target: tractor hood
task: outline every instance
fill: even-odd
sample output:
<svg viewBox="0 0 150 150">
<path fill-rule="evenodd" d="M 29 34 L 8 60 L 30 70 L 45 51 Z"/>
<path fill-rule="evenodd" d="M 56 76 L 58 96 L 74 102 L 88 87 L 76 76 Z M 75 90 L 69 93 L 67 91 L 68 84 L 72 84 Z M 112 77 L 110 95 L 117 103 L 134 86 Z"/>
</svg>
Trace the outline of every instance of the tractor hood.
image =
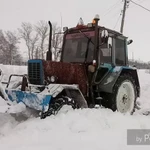
<svg viewBox="0 0 150 150">
<path fill-rule="evenodd" d="M 28 68 L 29 82 L 32 84 L 38 85 L 49 84 L 66 84 L 70 85 L 75 84 L 79 86 L 79 88 L 83 94 L 84 95 L 86 95 L 87 91 L 88 77 L 87 79 L 86 69 L 84 64 L 73 63 L 59 62 L 48 61 L 42 60 L 29 60 L 28 63 Z"/>
</svg>

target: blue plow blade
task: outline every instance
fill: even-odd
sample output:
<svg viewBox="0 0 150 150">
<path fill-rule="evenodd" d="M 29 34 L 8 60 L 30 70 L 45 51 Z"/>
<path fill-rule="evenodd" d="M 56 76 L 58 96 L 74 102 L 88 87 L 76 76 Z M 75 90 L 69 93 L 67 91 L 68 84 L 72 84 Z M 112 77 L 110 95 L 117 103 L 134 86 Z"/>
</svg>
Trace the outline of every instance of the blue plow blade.
<svg viewBox="0 0 150 150">
<path fill-rule="evenodd" d="M 8 98 L 12 101 L 16 101 L 18 103 L 23 102 L 24 104 L 30 108 L 41 111 L 43 111 L 43 112 L 47 110 L 52 98 L 52 96 L 50 95 L 43 95 L 39 93 L 34 93 L 16 90 L 10 90 L 7 89 L 5 90 L 7 95 L 8 95 Z"/>
</svg>

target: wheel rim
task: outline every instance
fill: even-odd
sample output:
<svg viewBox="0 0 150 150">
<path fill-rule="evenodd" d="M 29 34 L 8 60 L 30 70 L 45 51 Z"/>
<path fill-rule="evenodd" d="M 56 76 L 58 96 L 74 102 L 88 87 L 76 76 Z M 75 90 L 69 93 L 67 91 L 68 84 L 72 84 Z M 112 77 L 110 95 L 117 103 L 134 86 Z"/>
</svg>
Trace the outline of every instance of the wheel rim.
<svg viewBox="0 0 150 150">
<path fill-rule="evenodd" d="M 118 90 L 117 96 L 116 99 L 117 106 L 117 110 L 122 113 L 132 113 L 134 108 L 135 94 L 134 88 L 133 84 L 129 81 L 126 81 L 122 83 Z"/>
</svg>

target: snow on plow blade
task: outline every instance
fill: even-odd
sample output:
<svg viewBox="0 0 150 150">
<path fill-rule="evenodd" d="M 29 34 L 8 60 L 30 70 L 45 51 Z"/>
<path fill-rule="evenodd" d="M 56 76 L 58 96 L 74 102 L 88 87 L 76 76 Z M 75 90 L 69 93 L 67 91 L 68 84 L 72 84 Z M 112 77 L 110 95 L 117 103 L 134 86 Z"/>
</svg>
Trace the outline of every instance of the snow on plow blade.
<svg viewBox="0 0 150 150">
<path fill-rule="evenodd" d="M 6 91 L 5 89 L 7 96 L 8 94 L 8 98 L 12 101 L 16 101 L 18 103 L 22 102 L 28 107 L 39 111 L 43 111 L 47 110 L 52 97 L 53 96 L 48 95 L 44 95 L 37 93 L 33 93 L 25 91 L 15 90 L 6 89 Z"/>
<path fill-rule="evenodd" d="M 52 99 L 57 97 L 57 95 L 62 94 L 60 93 L 64 90 L 67 90 L 67 93 L 69 93 L 68 97 L 73 98 L 78 104 L 80 108 L 87 108 L 87 103 L 82 94 L 77 86 L 78 85 L 74 85 L 58 84 L 51 84 L 47 86 L 46 86 L 44 90 L 41 92 L 37 93 L 30 91 L 24 91 L 12 89 L 5 89 L 6 93 L 11 101 L 15 101 L 18 103 L 22 102 L 23 103 L 28 107 L 32 109 L 44 112 L 48 110 L 48 108 L 51 103 Z"/>
</svg>

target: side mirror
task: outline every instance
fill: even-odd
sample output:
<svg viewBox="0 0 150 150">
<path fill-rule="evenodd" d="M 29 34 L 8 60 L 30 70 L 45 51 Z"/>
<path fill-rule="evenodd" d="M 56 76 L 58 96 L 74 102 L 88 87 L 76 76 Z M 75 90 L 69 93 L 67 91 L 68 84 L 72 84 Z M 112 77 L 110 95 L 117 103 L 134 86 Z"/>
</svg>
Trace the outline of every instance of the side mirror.
<svg viewBox="0 0 150 150">
<path fill-rule="evenodd" d="M 129 40 L 128 42 L 127 40 L 127 45 L 131 45 L 129 44 L 133 43 L 133 40 Z"/>
<path fill-rule="evenodd" d="M 63 31 L 66 32 L 68 29 L 68 27 L 63 27 Z"/>
<path fill-rule="evenodd" d="M 108 48 L 112 48 L 112 38 L 110 37 L 108 37 L 108 42 L 107 40 L 108 44 Z"/>
<path fill-rule="evenodd" d="M 107 43 L 108 41 L 108 31 L 104 29 L 101 34 L 101 39 L 102 43 Z"/>
</svg>

